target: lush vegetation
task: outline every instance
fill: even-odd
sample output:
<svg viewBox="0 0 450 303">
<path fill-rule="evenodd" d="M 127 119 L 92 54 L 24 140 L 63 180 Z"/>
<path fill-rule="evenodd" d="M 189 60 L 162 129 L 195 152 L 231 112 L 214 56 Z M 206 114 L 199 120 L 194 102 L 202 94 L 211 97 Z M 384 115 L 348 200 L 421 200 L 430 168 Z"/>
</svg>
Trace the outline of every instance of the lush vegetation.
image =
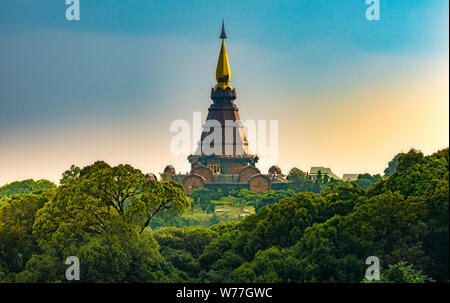
<svg viewBox="0 0 450 303">
<path fill-rule="evenodd" d="M 29 194 L 36 190 L 56 188 L 56 186 L 54 183 L 47 180 L 41 180 L 35 181 L 31 179 L 22 181 L 18 182 L 18 181 L 0 187 L 0 208 L 4 204 L 13 196 L 19 194 Z"/>
<path fill-rule="evenodd" d="M 26 180 L 19 182 L 13 182 L 4 186 L 0 187 L 0 198 L 10 197 L 17 194 L 28 194 L 34 191 L 41 189 L 45 189 L 56 188 L 56 185 L 50 181 L 44 180 L 35 181 L 31 179 Z"/>
<path fill-rule="evenodd" d="M 301 282 L 370 282 L 363 279 L 366 270 L 365 259 L 369 256 L 377 256 L 381 263 L 381 282 L 441 282 L 449 280 L 449 149 L 427 156 L 415 150 L 398 155 L 394 171 L 387 177 L 360 175 L 357 181 L 345 182 L 319 177 L 313 180 L 296 168 L 291 171 L 289 177 L 291 182 L 288 190 L 257 193 L 244 190 L 225 196 L 205 190 L 196 191 L 190 198 L 186 197 L 182 185 L 169 181 L 150 181 L 138 170 L 126 165 L 112 167 L 102 161 L 81 169 L 74 166 L 64 174 L 60 186 L 10 196 L 0 210 L 0 280 L 10 282 L 65 282 L 65 260 L 69 256 L 78 256 L 81 264 L 81 280 L 87 282 Z M 198 213 L 208 215 L 209 219 L 200 226 L 166 227 L 174 220 Z M 249 213 L 241 220 L 234 218 L 223 220 L 216 210 L 234 206 L 238 215 L 245 210 Z M 184 226 L 182 221 L 174 221 L 176 226 Z"/>
<path fill-rule="evenodd" d="M 190 195 L 191 207 L 188 211 L 179 216 L 168 214 L 154 218 L 150 226 L 154 229 L 173 226 L 175 227 L 194 226 L 198 226 L 209 227 L 220 222 L 234 222 L 239 221 L 248 215 L 258 211 L 265 206 L 271 206 L 277 202 L 300 192 L 307 192 L 322 193 L 334 188 L 355 185 L 362 189 L 367 189 L 380 180 L 382 176 L 378 175 L 363 174 L 359 175 L 356 181 L 347 182 L 330 178 L 326 175 L 322 176 L 319 170 L 318 178 L 313 178 L 297 168 L 293 168 L 287 177 L 291 181 L 285 190 L 270 190 L 262 192 L 253 192 L 247 189 L 242 189 L 238 191 L 232 190 L 226 194 L 219 189 L 214 191 L 204 188 L 196 190 Z"/>
</svg>

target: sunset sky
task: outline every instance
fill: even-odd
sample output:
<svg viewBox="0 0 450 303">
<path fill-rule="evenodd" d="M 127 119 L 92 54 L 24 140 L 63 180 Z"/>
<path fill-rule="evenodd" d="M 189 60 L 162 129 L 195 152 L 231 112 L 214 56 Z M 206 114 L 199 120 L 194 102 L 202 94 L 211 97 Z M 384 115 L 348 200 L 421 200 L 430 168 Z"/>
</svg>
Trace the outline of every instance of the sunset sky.
<svg viewBox="0 0 450 303">
<path fill-rule="evenodd" d="M 369 21 L 365 19 L 366 0 L 221 1 L 123 0 L 81 0 L 81 20 L 69 22 L 65 18 L 65 0 L 1 0 L 0 9 L 0 186 L 16 180 L 43 178 L 58 182 L 63 171 L 72 165 L 84 166 L 103 159 L 111 164 L 128 163 L 145 172 L 160 173 L 168 163 L 184 173 L 190 169 L 185 156 L 171 155 L 169 145 L 174 134 L 169 132 L 170 123 L 178 118 L 192 122 L 192 111 L 200 111 L 205 119 L 211 101 L 210 90 L 215 84 L 215 70 L 220 47 L 220 25 L 224 17 L 228 37 L 226 41 L 231 70 L 231 83 L 237 92 L 237 103 L 242 120 L 279 120 L 279 159 L 277 163 L 285 173 L 294 166 L 307 171 L 312 166 L 325 166 L 341 177 L 343 173 L 382 173 L 396 153 L 415 148 L 429 154 L 449 146 L 449 2 L 445 0 L 381 0 L 381 21 Z M 259 167 L 265 173 L 269 166 L 265 164 Z"/>
</svg>

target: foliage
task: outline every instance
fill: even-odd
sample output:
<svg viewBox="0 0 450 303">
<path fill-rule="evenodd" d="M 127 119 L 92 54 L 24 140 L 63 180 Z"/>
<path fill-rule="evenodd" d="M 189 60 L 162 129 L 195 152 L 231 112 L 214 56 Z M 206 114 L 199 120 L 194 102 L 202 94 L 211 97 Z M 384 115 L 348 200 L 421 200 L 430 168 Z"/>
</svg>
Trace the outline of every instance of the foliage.
<svg viewBox="0 0 450 303">
<path fill-rule="evenodd" d="M 168 262 L 169 262 L 179 271 L 184 273 L 187 278 L 198 277 L 200 269 L 198 259 L 210 241 L 215 237 L 216 233 L 210 229 L 201 227 L 190 227 L 178 228 L 171 227 L 160 229 L 152 234 L 162 247 L 161 252 Z"/>
<path fill-rule="evenodd" d="M 199 205 L 204 211 L 207 210 L 210 206 L 212 199 L 212 192 L 209 190 L 205 188 L 201 188 L 192 192 L 191 196 L 193 200 L 192 206 Z"/>
<path fill-rule="evenodd" d="M 222 282 L 359 282 L 364 275 L 366 267 L 364 260 L 369 256 L 374 255 L 380 257 L 382 269 L 390 264 L 413 264 L 421 271 L 420 275 L 406 267 L 403 281 L 428 281 L 428 276 L 438 281 L 448 281 L 448 203 L 449 199 L 448 176 L 448 149 L 426 157 L 415 151 L 400 157 L 398 170 L 387 179 L 378 181 L 367 192 L 351 184 L 335 188 L 329 187 L 320 194 L 300 193 L 275 204 L 270 208 L 264 207 L 257 213 L 238 223 L 235 229 L 221 234 L 210 242 L 199 259 L 202 270 L 199 281 Z M 241 264 L 230 262 L 224 265 L 224 255 L 243 260 Z M 389 279 L 395 281 L 391 274 L 400 270 L 396 267 L 387 271 Z"/>
<path fill-rule="evenodd" d="M 22 194 L 13 196 L 0 210 L 0 267 L 7 276 L 7 280 L 14 280 L 13 275 L 18 273 L 24 270 L 27 263 L 31 258 L 33 254 L 41 251 L 36 238 L 32 233 L 32 229 L 36 218 L 36 213 L 47 202 L 53 198 L 56 190 L 50 189 L 48 190 L 40 190 L 28 195 Z"/>
<path fill-rule="evenodd" d="M 50 241 L 50 236 L 55 236 L 61 228 L 74 230 L 70 238 L 81 237 L 84 232 L 100 233 L 110 231 L 117 222 L 122 222 L 128 224 L 133 224 L 139 228 L 141 234 L 156 214 L 166 211 L 178 214 L 190 205 L 184 193 L 184 188 L 178 183 L 164 181 L 160 182 L 149 180 L 138 170 L 128 165 L 120 165 L 116 167 L 111 167 L 103 162 L 98 162 L 81 170 L 79 176 L 58 188 L 58 192 L 54 200 L 46 204 L 39 213 L 35 226 L 35 231 L 44 241 Z"/>
<path fill-rule="evenodd" d="M 287 190 L 274 190 L 258 193 L 243 190 L 231 193 L 226 198 L 208 190 L 194 191 L 191 197 L 193 204 L 192 209 L 181 185 L 170 181 L 151 181 L 146 179 L 141 172 L 127 165 L 112 167 L 101 161 L 80 170 L 73 166 L 64 176 L 60 187 L 9 197 L 0 211 L 0 280 L 11 282 L 65 282 L 65 257 L 78 256 L 81 261 L 81 276 L 83 282 L 368 282 L 363 279 L 367 266 L 364 260 L 369 256 L 377 256 L 381 263 L 381 282 L 448 282 L 449 268 L 449 150 L 445 149 L 427 157 L 415 150 L 399 155 L 395 172 L 384 178 L 379 175 L 361 174 L 355 182 L 341 182 L 322 175 L 313 180 L 296 168 L 290 171 L 291 188 Z M 238 222 L 220 222 L 223 217 L 216 212 L 207 214 L 214 207 L 230 207 L 231 205 L 257 209 L 255 213 Z M 202 211 L 207 218 L 207 227 L 182 225 L 196 224 L 195 211 Z M 155 226 L 159 227 L 168 222 L 181 226 L 150 230 Z M 187 220 L 188 213 L 194 216 Z"/>
<path fill-rule="evenodd" d="M 56 188 L 56 185 L 50 181 L 46 180 L 41 180 L 35 181 L 29 178 L 28 180 L 12 182 L 12 183 L 0 187 L 0 198 L 9 198 L 14 195 L 21 194 L 28 194 L 34 191 L 42 189 L 47 189 Z"/>
<path fill-rule="evenodd" d="M 391 175 L 396 172 L 397 167 L 398 163 L 398 159 L 401 154 L 400 152 L 399 154 L 395 155 L 395 157 L 388 163 L 388 167 L 384 170 L 384 177 L 387 177 Z"/>
<path fill-rule="evenodd" d="M 359 186 L 361 189 L 365 190 L 369 189 L 372 185 L 381 180 L 381 175 L 377 174 L 372 176 L 372 175 L 365 173 L 367 174 L 360 174 L 355 182 L 355 184 Z"/>
<path fill-rule="evenodd" d="M 176 281 L 180 279 L 169 263 L 164 260 L 159 251 L 159 246 L 150 233 L 144 233 L 152 218 L 167 211 L 177 215 L 189 206 L 183 187 L 175 182 L 159 182 L 147 180 L 141 172 L 128 165 L 110 166 L 103 162 L 97 162 L 82 169 L 70 168 L 74 173 L 64 173 L 64 184 L 55 190 L 15 196 L 0 210 L 0 239 L 1 267 L 7 280 L 25 282 L 57 282 L 64 281 L 64 260 L 69 256 L 77 256 L 82 260 L 81 273 L 85 282 L 101 282 Z"/>
<path fill-rule="evenodd" d="M 265 206 L 271 206 L 277 202 L 283 200 L 288 197 L 292 196 L 295 192 L 292 190 L 271 190 L 259 192 L 253 192 L 247 189 L 243 189 L 233 195 L 236 197 L 241 204 L 246 204 L 254 206 L 256 213 Z"/>
<path fill-rule="evenodd" d="M 379 281 L 374 280 L 370 281 L 364 279 L 363 282 L 366 283 L 420 283 L 435 282 L 434 280 L 423 274 L 421 270 L 417 270 L 412 267 L 414 266 L 405 262 L 401 261 L 393 265 L 389 265 L 387 270 L 383 273 L 382 273 Z"/>
</svg>

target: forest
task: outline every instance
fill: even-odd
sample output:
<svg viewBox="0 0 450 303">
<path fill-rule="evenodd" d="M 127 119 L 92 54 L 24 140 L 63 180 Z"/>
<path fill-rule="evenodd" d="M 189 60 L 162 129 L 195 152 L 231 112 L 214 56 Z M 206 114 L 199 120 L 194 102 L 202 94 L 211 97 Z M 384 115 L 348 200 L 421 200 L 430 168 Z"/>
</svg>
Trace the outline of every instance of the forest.
<svg viewBox="0 0 450 303">
<path fill-rule="evenodd" d="M 187 197 L 181 184 L 168 180 L 155 181 L 147 179 L 141 171 L 128 165 L 111 166 L 101 160 L 83 168 L 73 166 L 63 174 L 59 186 L 47 180 L 14 182 L 0 188 L 0 282 L 68 282 L 65 277 L 67 256 L 77 256 L 80 261 L 80 282 L 278 282 L 299 283 L 303 282 L 384 283 L 407 282 L 416 283 L 449 282 L 449 148 L 427 156 L 416 150 L 396 155 L 386 168 L 384 176 L 363 174 L 355 182 L 344 182 L 320 176 L 314 181 L 304 177 L 304 173 L 294 167 L 289 173 L 289 189 L 255 193 L 245 190 L 224 194 L 203 189 L 195 191 Z M 365 261 L 371 255 L 380 259 L 381 277 L 377 282 L 364 279 L 367 266 Z M 218 213 L 226 206 L 237 214 L 236 218 Z"/>
</svg>

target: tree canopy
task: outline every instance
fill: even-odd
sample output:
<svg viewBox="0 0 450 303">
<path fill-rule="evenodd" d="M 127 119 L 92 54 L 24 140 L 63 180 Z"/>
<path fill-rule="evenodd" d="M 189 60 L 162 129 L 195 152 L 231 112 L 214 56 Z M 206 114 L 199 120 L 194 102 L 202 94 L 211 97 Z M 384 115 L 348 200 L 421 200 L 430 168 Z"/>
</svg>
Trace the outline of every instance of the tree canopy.
<svg viewBox="0 0 450 303">
<path fill-rule="evenodd" d="M 323 177 L 313 180 L 296 168 L 290 172 L 292 187 L 288 190 L 274 190 L 256 193 L 245 190 L 230 193 L 231 199 L 254 206 L 257 213 L 248 216 L 238 222 L 220 222 L 210 227 L 191 226 L 150 229 L 151 222 L 170 215 L 175 217 L 191 207 L 182 185 L 169 180 L 155 181 L 146 179 L 142 172 L 128 165 L 111 166 L 104 162 L 97 162 L 83 168 L 72 166 L 63 176 L 60 187 L 52 186 L 16 194 L 9 194 L 0 210 L 0 281 L 15 282 L 67 282 L 64 275 L 67 266 L 63 263 L 68 256 L 78 256 L 81 264 L 81 281 L 86 282 L 368 282 L 364 277 L 367 267 L 365 261 L 368 256 L 378 256 L 381 267 L 381 282 L 448 282 L 449 268 L 449 152 L 448 148 L 426 157 L 416 149 L 399 155 L 395 171 L 385 177 L 361 174 L 355 182 L 339 182 Z M 194 191 L 192 201 L 207 211 L 219 194 L 207 190 Z M 316 183 L 321 190 L 313 190 Z"/>
</svg>

